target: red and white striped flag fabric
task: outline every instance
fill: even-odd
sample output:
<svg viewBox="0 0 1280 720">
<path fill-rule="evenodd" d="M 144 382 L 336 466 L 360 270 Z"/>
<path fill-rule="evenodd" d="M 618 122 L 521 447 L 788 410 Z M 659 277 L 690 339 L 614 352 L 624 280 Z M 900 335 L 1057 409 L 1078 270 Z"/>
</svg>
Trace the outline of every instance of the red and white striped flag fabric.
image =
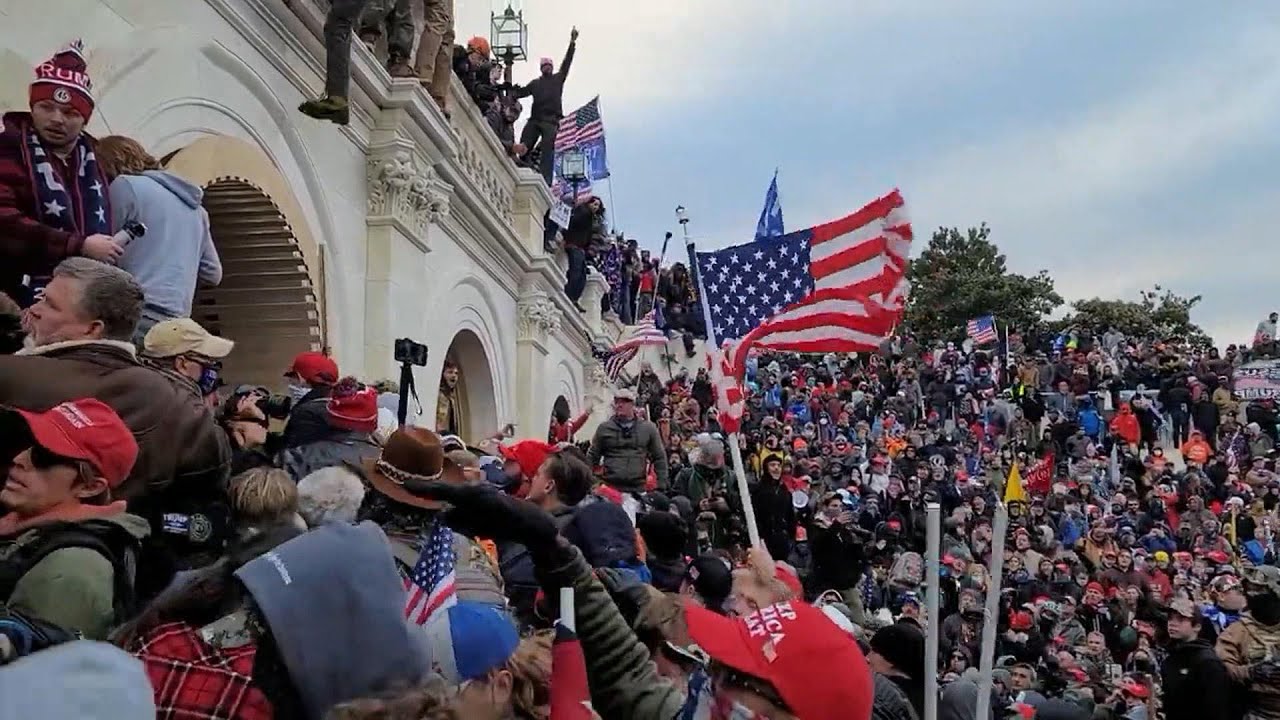
<svg viewBox="0 0 1280 720">
<path fill-rule="evenodd" d="M 798 352 L 834 352 L 875 351 L 900 316 L 908 287 L 904 282 L 912 233 L 901 194 L 896 190 L 841 219 L 776 238 L 764 238 L 748 244 L 696 255 L 699 282 L 707 296 L 713 330 L 718 340 L 739 340 L 731 366 L 740 369 L 750 346 Z"/>
<path fill-rule="evenodd" d="M 558 622 L 555 627 L 555 636 L 552 649 L 552 669 L 549 687 L 550 720 L 592 720 L 598 717 L 592 708 L 584 656 L 580 643 L 576 635 L 562 624 Z"/>
<path fill-rule="evenodd" d="M 718 421 L 723 431 L 727 433 L 739 432 L 745 409 L 745 393 L 740 383 L 738 368 L 732 361 L 732 354 L 727 343 L 724 348 L 709 350 L 707 360 L 712 387 L 715 391 Z"/>
</svg>

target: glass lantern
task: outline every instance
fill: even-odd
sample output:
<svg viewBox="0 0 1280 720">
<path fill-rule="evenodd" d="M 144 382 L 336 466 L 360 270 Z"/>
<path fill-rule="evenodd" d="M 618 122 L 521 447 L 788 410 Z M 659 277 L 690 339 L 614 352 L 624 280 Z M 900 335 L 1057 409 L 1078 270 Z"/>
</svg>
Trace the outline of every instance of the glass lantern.
<svg viewBox="0 0 1280 720">
<path fill-rule="evenodd" d="M 493 0 L 491 15 L 491 46 L 495 57 L 508 65 L 515 62 L 527 59 L 528 28 L 523 18 L 522 0 Z"/>
</svg>

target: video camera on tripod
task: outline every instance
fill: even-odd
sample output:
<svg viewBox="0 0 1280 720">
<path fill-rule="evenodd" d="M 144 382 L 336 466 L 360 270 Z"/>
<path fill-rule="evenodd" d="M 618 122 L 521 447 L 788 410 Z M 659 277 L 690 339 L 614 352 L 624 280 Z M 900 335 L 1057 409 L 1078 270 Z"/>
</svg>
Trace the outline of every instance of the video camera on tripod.
<svg viewBox="0 0 1280 720">
<path fill-rule="evenodd" d="M 406 424 L 409 396 L 412 395 L 415 401 L 419 402 L 415 391 L 412 368 L 416 366 L 425 367 L 428 359 L 428 347 L 424 344 L 416 342 L 408 338 L 399 338 L 394 341 L 394 360 L 402 365 L 399 386 L 399 400 L 397 414 L 398 425 L 402 427 Z"/>
</svg>

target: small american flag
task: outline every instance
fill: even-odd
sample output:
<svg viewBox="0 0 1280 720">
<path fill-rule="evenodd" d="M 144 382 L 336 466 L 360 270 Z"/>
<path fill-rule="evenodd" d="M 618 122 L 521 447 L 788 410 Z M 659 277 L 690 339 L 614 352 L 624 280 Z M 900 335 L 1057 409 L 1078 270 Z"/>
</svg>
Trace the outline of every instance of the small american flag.
<svg viewBox="0 0 1280 720">
<path fill-rule="evenodd" d="M 966 327 L 966 332 L 969 338 L 971 338 L 975 344 L 981 345 L 998 341 L 998 335 L 995 325 L 994 317 L 991 315 L 986 315 L 968 321 Z"/>
<path fill-rule="evenodd" d="M 426 538 L 418 559 L 405 582 L 408 593 L 404 615 L 416 625 L 423 625 L 438 611 L 452 606 L 457 603 L 455 564 L 453 545 L 453 534 L 450 528 L 442 522 L 437 522 Z"/>
<path fill-rule="evenodd" d="M 599 108 L 599 97 L 597 96 L 570 115 L 563 118 L 560 123 L 555 142 L 555 150 L 559 151 L 576 146 L 583 146 L 605 138 L 604 128 Z"/>
<path fill-rule="evenodd" d="M 611 382 L 616 382 L 624 366 L 639 353 L 638 348 L 634 346 L 620 349 L 607 349 L 597 346 L 593 350 L 593 356 L 603 365 L 606 375 Z"/>
<path fill-rule="evenodd" d="M 665 345 L 668 339 L 664 331 L 657 329 L 657 308 L 645 314 L 635 325 L 628 327 L 615 345 L 614 350 L 624 349 L 630 347 L 639 347 L 647 345 Z"/>
</svg>

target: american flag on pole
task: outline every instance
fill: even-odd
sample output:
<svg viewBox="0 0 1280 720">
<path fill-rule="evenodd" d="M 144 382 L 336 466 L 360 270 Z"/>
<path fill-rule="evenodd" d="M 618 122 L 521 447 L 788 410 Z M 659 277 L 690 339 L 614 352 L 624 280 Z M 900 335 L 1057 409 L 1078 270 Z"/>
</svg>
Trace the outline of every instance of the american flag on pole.
<svg viewBox="0 0 1280 720">
<path fill-rule="evenodd" d="M 438 611 L 452 606 L 457 603 L 455 564 L 452 530 L 442 522 L 436 522 L 425 541 L 418 559 L 405 582 L 408 593 L 405 610 L 405 617 L 417 625 L 423 625 Z"/>
<path fill-rule="evenodd" d="M 993 315 L 985 315 L 968 321 L 966 327 L 966 334 L 975 344 L 981 345 L 998 341 L 998 333 L 995 326 L 995 321 Z"/>
<path fill-rule="evenodd" d="M 605 133 L 597 96 L 580 108 L 562 119 L 559 125 L 554 145 L 556 156 L 552 193 L 554 197 L 564 199 L 571 205 L 591 195 L 593 190 L 593 181 L 605 179 L 609 176 L 605 154 Z M 586 179 L 574 185 L 565 180 L 561 174 L 559 157 L 562 152 L 575 146 L 581 150 L 587 158 Z"/>
<path fill-rule="evenodd" d="M 597 96 L 573 113 L 563 118 L 560 123 L 555 141 L 555 149 L 559 151 L 572 147 L 582 147 L 596 141 L 603 140 L 605 136 L 603 124 L 599 108 L 599 97 Z"/>
<path fill-rule="evenodd" d="M 731 366 L 742 368 L 746 350 L 753 346 L 797 352 L 875 351 L 900 316 L 909 287 L 904 279 L 912 232 L 901 195 L 896 190 L 843 218 L 776 238 L 763 238 L 749 244 L 695 255 L 701 288 L 707 295 L 710 318 L 717 340 L 739 340 Z"/>
<path fill-rule="evenodd" d="M 644 315 L 636 325 L 629 326 L 612 349 L 593 347 L 593 355 L 604 367 L 606 374 L 610 381 L 616 381 L 625 365 L 638 354 L 639 348 L 648 345 L 656 345 L 665 346 L 668 339 L 664 331 L 657 329 L 657 320 L 660 311 L 656 307 Z"/>
<path fill-rule="evenodd" d="M 664 331 L 657 329 L 657 323 L 658 311 L 655 305 L 655 309 L 649 311 L 634 325 L 628 327 L 614 347 L 614 350 L 631 347 L 639 347 L 647 345 L 665 345 L 668 339 Z"/>
<path fill-rule="evenodd" d="M 597 346 L 593 346 L 592 350 L 594 358 L 601 363 L 610 382 L 616 382 L 626 364 L 638 354 L 638 347 L 630 347 L 619 350 L 615 349 L 607 349 Z"/>
</svg>

